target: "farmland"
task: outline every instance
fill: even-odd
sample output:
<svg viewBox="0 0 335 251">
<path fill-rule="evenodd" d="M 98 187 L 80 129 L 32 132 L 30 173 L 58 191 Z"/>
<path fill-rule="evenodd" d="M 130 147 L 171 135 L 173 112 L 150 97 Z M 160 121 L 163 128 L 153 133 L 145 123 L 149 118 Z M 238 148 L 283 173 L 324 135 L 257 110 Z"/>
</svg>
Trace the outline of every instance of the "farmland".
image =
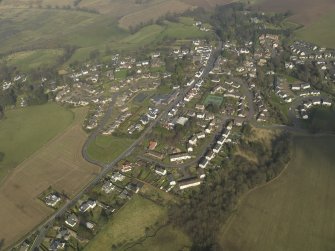
<svg viewBox="0 0 335 251">
<path fill-rule="evenodd" d="M 333 28 L 335 21 L 335 9 L 334 11 L 328 14 L 321 17 L 313 23 L 306 26 L 297 32 L 297 37 L 304 40 L 310 41 L 324 47 L 333 48 L 335 47 L 335 35 L 334 26 Z"/>
<path fill-rule="evenodd" d="M 335 146 L 335 137 L 315 137 L 295 137 L 294 144 L 293 159 L 282 175 L 272 182 L 249 193 L 242 201 L 238 209 L 231 218 L 220 234 L 221 247 L 228 251 L 247 250 L 253 251 L 278 250 L 296 251 L 303 250 L 334 250 L 335 246 L 334 236 L 335 230 L 335 208 L 334 181 L 335 175 L 333 150 Z"/>
<path fill-rule="evenodd" d="M 122 207 L 110 221 L 88 245 L 85 249 L 85 251 L 96 250 L 122 250 L 125 246 L 127 242 L 131 242 L 145 236 L 146 231 L 155 225 L 156 223 L 161 224 L 166 220 L 166 210 L 162 207 L 153 202 L 135 194 L 132 199 Z"/>
<path fill-rule="evenodd" d="M 74 109 L 75 119 L 70 126 L 59 135 L 55 137 L 28 158 L 18 165 L 15 169 L 3 183 L 0 188 L 0 198 L 1 202 L 0 215 L 0 225 L 7 228 L 0 228 L 0 235 L 4 240 L 4 247 L 12 243 L 30 231 L 35 226 L 52 213 L 52 209 L 48 208 L 37 199 L 40 194 L 50 186 L 57 191 L 64 192 L 67 196 L 71 197 L 75 194 L 99 172 L 98 168 L 86 162 L 82 157 L 81 152 L 82 147 L 88 135 L 81 129 L 81 124 L 86 113 L 86 109 Z M 38 148 L 31 142 L 32 146 Z"/>
<path fill-rule="evenodd" d="M 6 119 L 0 121 L 0 151 L 5 153 L 5 159 L 0 163 L 0 180 L 2 180 L 10 171 L 49 141 L 59 133 L 69 126 L 73 119 L 73 113 L 55 104 L 48 104 L 41 106 L 33 106 L 21 109 L 8 110 L 6 113 Z"/>
</svg>

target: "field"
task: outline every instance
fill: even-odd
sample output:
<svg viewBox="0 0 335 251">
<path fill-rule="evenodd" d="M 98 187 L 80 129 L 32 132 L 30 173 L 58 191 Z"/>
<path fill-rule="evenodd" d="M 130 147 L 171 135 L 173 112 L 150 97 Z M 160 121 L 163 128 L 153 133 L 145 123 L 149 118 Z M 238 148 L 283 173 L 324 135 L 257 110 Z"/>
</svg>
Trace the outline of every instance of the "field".
<svg viewBox="0 0 335 251">
<path fill-rule="evenodd" d="M 148 251 L 146 250 L 155 251 L 160 251 L 183 250 L 187 251 L 191 247 L 191 243 L 187 236 L 184 233 L 177 229 L 173 227 L 169 225 L 164 227 L 157 232 L 155 236 L 147 238 L 144 242 L 138 244 L 129 249 L 131 251 Z"/>
<path fill-rule="evenodd" d="M 223 101 L 223 97 L 211 95 L 208 95 L 205 100 L 204 103 L 205 107 L 206 106 L 210 104 L 212 104 L 218 107 L 220 107 Z"/>
<path fill-rule="evenodd" d="M 4 59 L 8 64 L 12 66 L 16 66 L 23 71 L 28 71 L 45 65 L 52 66 L 56 64 L 57 60 L 63 53 L 64 52 L 60 49 L 42 49 L 40 50 L 26 51 L 14 53 Z"/>
<path fill-rule="evenodd" d="M 335 186 L 335 172 L 334 161 L 335 137 L 323 136 L 314 137 L 295 137 L 294 142 L 294 149 L 291 163 L 280 177 L 269 184 L 252 191 L 241 202 L 237 210 L 220 233 L 220 244 L 222 249 L 229 251 L 263 251 L 274 250 L 297 251 L 316 250 L 320 251 L 335 250 L 335 196 L 334 192 Z"/>
<path fill-rule="evenodd" d="M 55 104 L 48 104 L 41 106 L 33 106 L 21 109 L 8 110 L 6 113 L 6 119 L 0 121 L 0 151 L 5 154 L 4 160 L 0 164 L 0 181 L 14 168 L 23 161 L 71 124 L 74 116 L 72 112 L 61 107 Z"/>
<path fill-rule="evenodd" d="M 335 10 L 329 14 L 323 16 L 311 24 L 308 25 L 303 28 L 297 32 L 297 37 L 304 40 L 310 41 L 319 45 L 322 46 L 330 48 L 335 48 L 335 33 L 334 29 L 335 17 Z"/>
<path fill-rule="evenodd" d="M 144 236 L 147 229 L 153 226 L 157 223 L 162 224 L 166 219 L 166 209 L 149 200 L 146 199 L 136 194 L 130 201 L 126 203 L 124 207 L 119 210 L 110 221 L 88 245 L 85 249 L 85 251 L 102 250 L 121 250 L 127 242 L 132 242 Z"/>
<path fill-rule="evenodd" d="M 95 141 L 90 144 L 87 151 L 89 156 L 93 159 L 101 161 L 106 163 L 110 162 L 120 155 L 123 152 L 133 143 L 133 140 L 128 138 L 119 137 L 111 136 L 98 136 Z"/>
<path fill-rule="evenodd" d="M 96 175 L 99 170 L 97 167 L 86 162 L 82 157 L 81 152 L 82 147 L 88 135 L 81 129 L 81 125 L 86 113 L 86 109 L 74 109 L 75 120 L 64 132 L 55 137 L 28 158 L 18 165 L 15 169 L 3 183 L 0 188 L 0 199 L 1 203 L 0 212 L 0 225 L 3 226 L 0 230 L 0 235 L 4 242 L 4 248 L 16 241 L 51 214 L 52 210 L 44 205 L 37 197 L 51 185 L 56 191 L 63 192 L 71 197 L 76 193 Z"/>
<path fill-rule="evenodd" d="M 123 17 L 119 20 L 119 26 L 123 28 L 127 29 L 131 27 L 134 27 L 142 22 L 144 23 L 148 22 L 152 20 L 154 21 L 158 19 L 158 18 L 167 14 L 168 13 L 181 13 L 191 8 L 191 6 L 181 2 L 179 1 L 173 0 L 171 1 L 165 1 L 151 6 L 140 11 L 135 12 L 130 14 Z"/>
</svg>

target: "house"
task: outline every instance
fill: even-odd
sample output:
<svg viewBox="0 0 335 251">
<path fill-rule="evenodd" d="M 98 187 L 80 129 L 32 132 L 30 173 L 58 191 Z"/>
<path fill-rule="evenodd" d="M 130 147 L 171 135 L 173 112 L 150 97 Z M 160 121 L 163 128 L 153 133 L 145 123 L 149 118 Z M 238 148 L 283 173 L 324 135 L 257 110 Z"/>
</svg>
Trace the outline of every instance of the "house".
<svg viewBox="0 0 335 251">
<path fill-rule="evenodd" d="M 126 177 L 122 174 L 118 172 L 116 172 L 111 176 L 111 180 L 112 182 L 123 181 L 125 178 Z"/>
<path fill-rule="evenodd" d="M 78 222 L 79 221 L 78 218 L 75 214 L 72 213 L 68 215 L 65 221 L 65 223 L 69 226 L 73 228 Z"/>
<path fill-rule="evenodd" d="M 219 153 L 222 147 L 222 143 L 221 145 L 217 143 L 213 149 L 213 152 L 217 154 Z"/>
<path fill-rule="evenodd" d="M 143 115 L 140 119 L 140 122 L 144 125 L 148 124 L 149 123 L 149 119 L 147 115 Z"/>
<path fill-rule="evenodd" d="M 202 139 L 206 137 L 206 134 L 203 132 L 199 132 L 201 133 L 197 133 L 196 136 L 198 139 Z"/>
<path fill-rule="evenodd" d="M 108 181 L 105 182 L 102 187 L 102 191 L 103 191 L 108 194 L 109 193 L 115 189 L 115 187 L 112 182 L 108 180 Z"/>
<path fill-rule="evenodd" d="M 65 247 L 65 242 L 63 240 L 59 239 L 54 239 L 50 244 L 49 250 L 52 251 L 61 250 L 59 249 L 64 249 Z"/>
<path fill-rule="evenodd" d="M 129 183 L 126 187 L 126 189 L 135 193 L 138 193 L 140 189 L 143 185 L 138 183 L 134 183 L 133 182 Z"/>
<path fill-rule="evenodd" d="M 293 90 L 297 91 L 301 90 L 301 85 L 299 84 L 292 84 L 291 86 L 291 90 Z"/>
<path fill-rule="evenodd" d="M 187 152 L 193 152 L 194 150 L 193 146 L 189 145 L 187 147 Z"/>
<path fill-rule="evenodd" d="M 200 104 L 197 104 L 195 107 L 196 110 L 203 112 L 205 110 L 205 106 Z"/>
<path fill-rule="evenodd" d="M 199 163 L 199 167 L 203 169 L 206 168 L 209 163 L 209 161 L 205 158 L 203 158 Z"/>
<path fill-rule="evenodd" d="M 222 146 L 225 142 L 227 138 L 228 137 L 222 136 L 218 139 L 217 144 L 218 144 Z"/>
<path fill-rule="evenodd" d="M 152 157 L 162 160 L 164 158 L 164 154 L 156 151 L 148 151 L 144 154 L 150 157 Z"/>
<path fill-rule="evenodd" d="M 308 83 L 304 83 L 302 84 L 301 85 L 301 89 L 306 90 L 306 89 L 310 89 L 311 87 L 312 86 Z"/>
<path fill-rule="evenodd" d="M 206 176 L 205 171 L 203 169 L 199 168 L 198 170 L 197 168 L 197 172 L 200 179 L 204 179 Z"/>
<path fill-rule="evenodd" d="M 159 174 L 157 175 L 162 175 L 163 176 L 167 174 L 167 172 L 165 168 L 160 166 L 156 166 L 155 169 L 155 173 Z"/>
<path fill-rule="evenodd" d="M 186 160 L 191 158 L 191 156 L 187 153 L 178 153 L 180 154 L 175 154 L 170 156 L 170 161 L 173 162 Z"/>
<path fill-rule="evenodd" d="M 333 105 L 332 104 L 332 102 L 327 100 L 323 100 L 322 105 L 329 106 Z"/>
<path fill-rule="evenodd" d="M 46 205 L 53 207 L 54 207 L 59 203 L 57 202 L 61 201 L 61 197 L 56 193 L 52 193 L 50 194 L 45 197 L 45 201 Z"/>
<path fill-rule="evenodd" d="M 88 200 L 88 201 L 82 203 L 79 208 L 79 211 L 83 213 L 91 209 L 94 209 L 95 208 L 97 204 L 96 201 L 92 200 Z"/>
<path fill-rule="evenodd" d="M 193 136 L 189 139 L 188 143 L 191 145 L 196 145 L 197 143 L 197 138 L 198 140 L 197 136 Z"/>
<path fill-rule="evenodd" d="M 230 121 L 227 123 L 227 127 L 226 125 L 227 130 L 231 130 L 233 126 L 233 121 Z"/>
<path fill-rule="evenodd" d="M 199 119 L 204 119 L 205 117 L 205 113 L 197 113 L 196 117 Z"/>
<path fill-rule="evenodd" d="M 176 122 L 178 124 L 182 126 L 184 126 L 188 120 L 188 118 L 184 117 L 179 117 Z"/>
<path fill-rule="evenodd" d="M 215 154 L 212 150 L 210 151 L 206 154 L 205 158 L 210 161 L 211 160 L 215 157 Z"/>
<path fill-rule="evenodd" d="M 126 162 L 122 164 L 121 169 L 122 172 L 128 172 L 132 170 L 132 164 L 130 162 Z"/>
<path fill-rule="evenodd" d="M 199 186 L 201 184 L 201 180 L 200 179 L 196 177 L 191 177 L 193 178 L 189 178 L 178 181 L 178 183 L 180 190 L 181 190 L 192 187 Z"/>
<path fill-rule="evenodd" d="M 242 126 L 244 122 L 244 119 L 240 118 L 235 118 L 234 121 L 234 125 L 238 126 Z"/>
<path fill-rule="evenodd" d="M 156 148 L 158 143 L 155 141 L 150 141 L 149 144 L 148 149 L 152 151 L 153 150 Z"/>
<path fill-rule="evenodd" d="M 171 173 L 167 175 L 167 179 L 169 183 L 170 186 L 172 186 L 176 185 L 176 182 L 172 174 Z"/>
</svg>

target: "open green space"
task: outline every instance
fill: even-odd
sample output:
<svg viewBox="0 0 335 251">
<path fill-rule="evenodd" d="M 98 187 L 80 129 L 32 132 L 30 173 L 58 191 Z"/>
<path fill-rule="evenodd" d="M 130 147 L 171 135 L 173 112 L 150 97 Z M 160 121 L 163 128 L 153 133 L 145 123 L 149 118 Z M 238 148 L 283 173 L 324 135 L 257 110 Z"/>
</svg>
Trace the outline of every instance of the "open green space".
<svg viewBox="0 0 335 251">
<path fill-rule="evenodd" d="M 205 100 L 204 103 L 205 107 L 206 106 L 210 104 L 214 105 L 218 107 L 220 107 L 224 99 L 223 97 L 219 96 L 212 95 L 208 95 Z"/>
<path fill-rule="evenodd" d="M 38 50 L 26 51 L 14 53 L 4 59 L 7 63 L 9 65 L 18 67 L 21 71 L 28 71 L 32 69 L 35 69 L 39 67 L 49 65 L 47 66 L 52 66 L 56 64 L 57 60 L 63 53 L 64 52 L 60 49 L 40 49 L 42 50 Z"/>
<path fill-rule="evenodd" d="M 256 251 L 266 251 L 270 250 L 279 251 L 295 251 L 316 250 L 320 251 L 335 250 L 335 198 L 334 189 L 335 169 L 334 162 L 335 136 L 315 136 L 303 137 L 294 137 L 292 157 L 290 164 L 280 177 L 272 182 L 249 193 L 241 202 L 238 209 L 225 226 L 220 234 L 220 244 L 222 249 L 229 251 L 243 250 Z"/>
<path fill-rule="evenodd" d="M 326 15 L 321 16 L 319 19 L 312 23 L 299 30 L 296 34 L 299 39 L 301 39 L 306 40 L 319 45 L 320 46 L 331 48 L 335 48 L 335 31 L 334 27 L 335 19 L 335 11 L 332 11 L 332 12 Z"/>
<path fill-rule="evenodd" d="M 9 172 L 25 159 L 35 152 L 60 132 L 70 125 L 73 120 L 74 116 L 71 111 L 53 103 L 49 103 L 41 106 L 32 106 L 24 108 L 9 110 L 5 111 L 5 119 L 0 120 L 0 152 L 4 152 L 4 159 L 0 163 L 0 180 L 4 178 Z"/>
<path fill-rule="evenodd" d="M 146 232 L 150 231 L 151 228 L 155 228 L 156 224 L 161 224 L 165 222 L 167 215 L 166 209 L 151 201 L 144 198 L 139 195 L 135 194 L 130 201 L 125 204 L 101 230 L 95 238 L 91 241 L 89 243 L 85 249 L 85 251 L 106 250 L 123 250 L 129 244 L 145 236 Z"/>
<path fill-rule="evenodd" d="M 192 244 L 188 237 L 182 232 L 178 229 L 169 225 L 164 227 L 157 232 L 154 236 L 148 238 L 143 242 L 136 245 L 129 249 L 131 251 L 160 251 L 183 250 L 189 250 Z"/>
<path fill-rule="evenodd" d="M 99 135 L 89 146 L 87 152 L 89 156 L 93 159 L 95 159 L 106 163 L 112 161 L 116 158 L 130 146 L 134 141 L 133 139 L 125 138 L 127 137 L 105 136 Z"/>
</svg>

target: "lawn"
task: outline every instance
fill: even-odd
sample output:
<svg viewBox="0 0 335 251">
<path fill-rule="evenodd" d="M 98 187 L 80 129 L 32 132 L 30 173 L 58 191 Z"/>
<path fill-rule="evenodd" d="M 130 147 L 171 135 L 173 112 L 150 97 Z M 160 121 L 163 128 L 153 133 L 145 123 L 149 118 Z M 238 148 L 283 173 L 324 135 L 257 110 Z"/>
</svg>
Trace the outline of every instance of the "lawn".
<svg viewBox="0 0 335 251">
<path fill-rule="evenodd" d="M 107 224 L 101 230 L 95 238 L 91 241 L 89 243 L 85 249 L 85 251 L 106 250 L 123 250 L 123 249 L 127 243 L 135 241 L 145 236 L 146 231 L 157 223 L 161 224 L 165 222 L 167 216 L 166 213 L 166 209 L 160 206 L 155 203 L 144 198 L 139 195 L 135 194 L 131 200 L 125 204 L 125 206 L 119 210 Z"/>
<path fill-rule="evenodd" d="M 335 48 L 335 31 L 334 27 L 335 19 L 335 10 L 330 13 L 326 15 L 322 16 L 317 20 L 309 25 L 306 26 L 300 30 L 296 33 L 297 37 L 300 39 L 306 40 L 319 45 L 320 46 L 322 46 L 330 48 Z"/>
<path fill-rule="evenodd" d="M 229 251 L 247 250 L 252 251 L 266 251 L 270 250 L 279 251 L 295 251 L 316 250 L 320 251 L 335 250 L 335 191 L 335 170 L 334 161 L 335 137 L 326 136 L 312 137 L 295 137 L 294 142 L 293 159 L 282 175 L 271 183 L 253 191 L 244 198 L 235 213 L 230 219 L 220 234 L 220 244 L 222 249 Z"/>
<path fill-rule="evenodd" d="M 205 100 L 204 103 L 205 107 L 206 106 L 210 104 L 214 105 L 218 107 L 220 107 L 224 99 L 223 97 L 219 96 L 212 95 L 208 95 Z"/>
<path fill-rule="evenodd" d="M 123 137 L 109 136 L 98 136 L 95 141 L 92 142 L 89 146 L 87 151 L 90 158 L 98 160 L 107 163 L 112 161 L 116 158 L 130 146 L 134 141 L 134 140 L 127 138 Z"/>
<path fill-rule="evenodd" d="M 53 103 L 45 105 L 16 109 L 6 111 L 6 118 L 0 121 L 0 152 L 3 152 L 5 155 L 3 160 L 0 164 L 0 180 L 4 178 L 9 172 L 25 159 L 27 158 L 62 131 L 70 125 L 73 120 L 74 115 L 71 111 Z"/>
</svg>

